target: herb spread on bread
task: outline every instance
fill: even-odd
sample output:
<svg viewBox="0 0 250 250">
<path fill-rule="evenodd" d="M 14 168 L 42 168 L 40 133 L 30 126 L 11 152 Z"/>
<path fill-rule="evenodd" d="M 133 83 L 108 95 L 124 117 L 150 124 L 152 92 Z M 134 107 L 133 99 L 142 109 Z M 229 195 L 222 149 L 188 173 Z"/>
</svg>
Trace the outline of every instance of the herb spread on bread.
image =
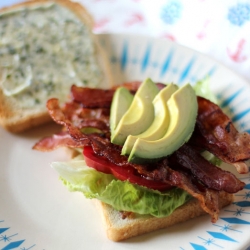
<svg viewBox="0 0 250 250">
<path fill-rule="evenodd" d="M 0 124 L 11 132 L 20 132 L 29 128 L 42 124 L 51 120 L 46 109 L 46 102 L 49 98 L 54 97 L 59 98 L 60 101 L 66 101 L 69 91 L 71 85 L 106 88 L 112 86 L 113 82 L 109 61 L 107 55 L 100 45 L 96 36 L 92 33 L 93 21 L 91 16 L 81 4 L 65 0 L 35 0 L 25 2 L 0 10 Z"/>
<path fill-rule="evenodd" d="M 93 55 L 94 51 L 92 41 L 89 37 L 89 29 L 70 10 L 54 3 L 35 6 L 31 8 L 24 7 L 14 11 L 3 13 L 0 17 L 1 44 L 0 48 L 1 62 L 1 70 L 2 74 L 1 83 L 5 95 L 12 96 L 16 99 L 20 100 L 20 105 L 27 108 L 33 105 L 44 105 L 44 100 L 51 96 L 53 96 L 57 89 L 61 89 L 60 95 L 64 97 L 68 94 L 68 90 L 73 82 L 78 85 L 93 86 L 98 86 L 100 80 L 103 76 Z"/>
</svg>

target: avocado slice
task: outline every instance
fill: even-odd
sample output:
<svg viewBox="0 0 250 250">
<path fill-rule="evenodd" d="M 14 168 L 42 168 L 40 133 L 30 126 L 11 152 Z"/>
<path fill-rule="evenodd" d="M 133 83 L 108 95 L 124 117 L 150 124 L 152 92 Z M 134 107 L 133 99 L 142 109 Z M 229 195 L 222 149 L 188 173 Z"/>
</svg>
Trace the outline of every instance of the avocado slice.
<svg viewBox="0 0 250 250">
<path fill-rule="evenodd" d="M 178 89 L 178 86 L 171 83 L 162 89 L 156 96 L 153 101 L 154 111 L 154 120 L 153 122 L 147 130 L 140 134 L 135 136 L 131 135 L 128 136 L 122 149 L 122 155 L 129 155 L 132 149 L 137 138 L 142 138 L 146 140 L 150 140 L 150 141 L 159 139 L 163 137 L 166 132 L 167 132 L 170 120 L 170 116 L 169 111 L 167 106 L 167 102 L 170 98 L 173 93 Z"/>
<path fill-rule="evenodd" d="M 170 115 L 170 123 L 167 132 L 161 139 L 150 141 L 140 138 L 137 139 L 129 156 L 128 162 L 138 163 L 142 163 L 149 160 L 153 161 L 160 158 L 170 155 L 180 147 L 187 141 L 188 141 L 194 129 L 195 124 L 198 110 L 197 98 L 195 92 L 189 83 L 176 91 L 171 97 L 167 103 L 169 109 Z"/>
<path fill-rule="evenodd" d="M 159 90 L 155 83 L 149 78 L 142 83 L 137 91 L 129 108 L 123 116 L 119 122 L 117 126 L 111 135 L 111 142 L 119 145 L 123 145 L 128 135 L 135 135 L 139 134 L 143 132 L 150 126 L 154 119 L 154 108 L 152 102 L 154 98 L 159 92 Z"/>
<path fill-rule="evenodd" d="M 110 126 L 111 134 L 113 134 L 116 127 L 123 116 L 129 108 L 133 100 L 133 96 L 134 97 L 130 92 L 129 90 L 124 87 L 119 87 L 115 92 L 113 97 L 110 112 Z"/>
</svg>

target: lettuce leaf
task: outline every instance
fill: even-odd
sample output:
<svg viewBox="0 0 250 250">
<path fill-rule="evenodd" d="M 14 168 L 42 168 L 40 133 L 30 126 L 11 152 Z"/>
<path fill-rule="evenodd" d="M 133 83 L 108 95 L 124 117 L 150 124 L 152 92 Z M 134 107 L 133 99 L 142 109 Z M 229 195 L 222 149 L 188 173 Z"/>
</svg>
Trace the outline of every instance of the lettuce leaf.
<svg viewBox="0 0 250 250">
<path fill-rule="evenodd" d="M 193 88 L 195 91 L 197 96 L 200 96 L 205 98 L 211 101 L 216 104 L 217 104 L 217 99 L 215 95 L 211 90 L 210 87 L 209 80 L 208 78 L 204 78 L 206 79 L 197 82 L 193 87 Z"/>
<path fill-rule="evenodd" d="M 222 160 L 221 160 L 211 153 L 207 151 L 203 151 L 201 154 L 204 158 L 214 165 L 219 166 L 222 164 Z"/>
<path fill-rule="evenodd" d="M 113 175 L 101 173 L 87 166 L 84 160 L 78 160 L 80 159 L 67 162 L 56 162 L 52 163 L 52 167 L 57 170 L 65 186 L 71 191 L 79 191 L 83 193 L 86 198 L 96 198 L 110 205 L 115 209 L 121 211 L 129 211 L 142 214 L 152 215 L 158 217 L 162 217 L 170 215 L 176 208 L 188 201 L 191 197 L 188 193 L 180 189 L 176 188 L 165 192 L 161 192 L 144 187 L 132 184 L 130 182 L 117 180 Z"/>
</svg>

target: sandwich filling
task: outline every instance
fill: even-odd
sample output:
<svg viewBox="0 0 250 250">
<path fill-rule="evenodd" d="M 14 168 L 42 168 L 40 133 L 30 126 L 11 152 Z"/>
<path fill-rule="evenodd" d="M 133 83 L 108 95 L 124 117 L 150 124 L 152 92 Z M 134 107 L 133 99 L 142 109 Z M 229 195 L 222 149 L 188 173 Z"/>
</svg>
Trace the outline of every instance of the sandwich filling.
<svg viewBox="0 0 250 250">
<path fill-rule="evenodd" d="M 183 204 L 192 197 L 197 198 L 204 211 L 211 215 L 211 221 L 215 222 L 218 218 L 219 209 L 218 200 L 219 192 L 235 193 L 243 189 L 245 184 L 238 179 L 235 175 L 218 167 L 213 163 L 221 160 L 235 166 L 239 173 L 245 173 L 249 170 L 245 162 L 250 158 L 250 134 L 238 132 L 227 115 L 214 103 L 200 96 L 197 96 L 198 110 L 194 131 L 189 140 L 169 156 L 163 157 L 154 162 L 139 164 L 128 161 L 128 157 L 122 154 L 122 146 L 111 143 L 109 121 L 110 109 L 115 89 L 104 90 L 100 89 L 81 88 L 73 85 L 71 91 L 72 99 L 61 108 L 57 99 L 50 99 L 47 103 L 47 108 L 54 121 L 65 128 L 61 133 L 42 139 L 33 148 L 42 151 L 48 151 L 64 146 L 83 151 L 83 156 L 87 165 L 99 171 L 87 168 L 88 170 L 107 175 L 109 179 L 95 179 L 92 183 L 104 183 L 105 190 L 98 185 L 89 193 L 90 188 L 82 184 L 81 175 L 87 169 L 80 169 L 76 160 L 71 163 L 73 171 L 68 171 L 68 167 L 59 168 L 65 184 L 72 190 L 82 191 L 87 197 L 96 198 L 113 205 L 117 210 L 134 211 L 133 207 L 139 204 L 139 212 L 152 214 L 156 216 L 167 216 L 177 207 Z M 150 197 L 146 194 L 138 191 L 136 196 L 131 195 L 134 199 L 132 203 L 128 194 L 133 194 L 137 192 L 119 193 L 120 190 L 127 190 L 126 184 L 137 186 L 152 193 L 156 193 L 159 198 L 148 198 L 142 206 L 139 200 L 142 197 Z M 168 213 L 163 213 L 144 211 L 140 211 L 141 207 L 151 207 L 155 211 L 163 211 L 162 204 L 168 204 Z M 136 93 L 140 83 L 123 84 L 132 94 Z M 214 155 L 213 159 L 221 159 L 212 162 L 203 157 L 204 152 Z M 104 200 L 106 189 L 113 185 L 112 191 L 108 191 L 109 200 Z M 121 197 L 131 207 L 120 206 L 121 202 L 117 197 Z M 117 188 L 123 181 L 124 188 Z M 159 89 L 166 85 L 158 84 Z M 173 197 L 180 202 L 171 201 Z M 138 176 L 142 181 L 136 181 Z M 90 180 L 91 176 L 84 179 Z M 118 181 L 119 184 L 111 184 Z M 80 164 L 84 163 L 82 159 Z"/>
</svg>

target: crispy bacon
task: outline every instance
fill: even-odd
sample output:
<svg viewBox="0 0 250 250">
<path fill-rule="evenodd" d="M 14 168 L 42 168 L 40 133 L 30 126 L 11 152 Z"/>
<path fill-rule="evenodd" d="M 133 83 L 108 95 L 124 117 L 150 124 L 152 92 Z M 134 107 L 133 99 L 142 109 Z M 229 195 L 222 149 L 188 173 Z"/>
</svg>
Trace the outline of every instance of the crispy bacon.
<svg viewBox="0 0 250 250">
<path fill-rule="evenodd" d="M 50 115 L 54 121 L 58 124 L 62 125 L 66 128 L 68 133 L 72 138 L 74 140 L 80 144 L 78 145 L 82 145 L 86 146 L 90 144 L 91 140 L 92 140 L 96 137 L 100 138 L 104 138 L 108 135 L 104 133 L 100 134 L 92 133 L 94 134 L 86 134 L 81 132 L 81 126 L 79 127 L 75 126 L 71 120 L 67 119 L 67 118 L 64 113 L 64 111 L 60 108 L 58 99 L 53 98 L 47 101 L 47 109 Z"/>
<path fill-rule="evenodd" d="M 101 89 L 87 88 L 77 87 L 76 85 L 72 85 L 71 90 L 72 99 L 74 102 L 81 103 L 82 106 L 86 108 L 97 108 L 101 107 L 103 108 L 107 107 L 109 108 L 112 101 L 113 95 L 115 91 L 114 89 L 105 89 L 107 90 Z"/>
<path fill-rule="evenodd" d="M 80 128 L 85 128 L 90 127 L 99 129 L 103 131 L 107 131 L 107 132 L 109 131 L 109 127 L 107 127 L 106 123 L 101 120 L 97 119 L 88 119 L 86 120 L 82 120 L 80 124 L 77 126 Z"/>
<path fill-rule="evenodd" d="M 112 89 L 116 90 L 118 87 L 122 86 L 128 89 L 131 93 L 135 93 L 141 84 L 141 81 L 134 81 L 132 82 L 126 82 L 120 85 L 114 86 Z"/>
<path fill-rule="evenodd" d="M 139 81 L 135 81 L 133 82 L 129 82 L 118 85 L 110 89 L 106 89 L 88 88 L 77 87 L 76 85 L 72 85 L 71 89 L 71 93 L 72 101 L 78 103 L 79 103 L 83 106 L 82 107 L 95 109 L 96 108 L 110 108 L 114 92 L 118 87 L 122 86 L 126 88 L 133 94 L 135 93 L 141 84 L 141 82 Z M 161 89 L 167 85 L 161 83 L 157 83 L 158 88 Z"/>
<path fill-rule="evenodd" d="M 85 145 L 87 144 L 82 141 L 77 141 L 73 139 L 69 133 L 65 132 L 60 132 L 62 133 L 55 134 L 51 136 L 46 137 L 37 142 L 32 148 L 41 151 L 52 151 L 60 147 L 79 148 L 83 148 L 83 146 L 87 146 Z"/>
<path fill-rule="evenodd" d="M 201 185 L 196 181 L 194 179 L 191 175 L 184 172 L 179 169 L 178 170 L 174 170 L 168 166 L 168 161 L 164 160 L 160 166 L 155 170 L 150 172 L 150 176 L 155 180 L 163 181 L 171 183 L 175 186 L 180 188 L 184 190 L 198 200 L 202 209 L 206 212 L 211 215 L 211 220 L 214 224 L 218 220 L 219 208 L 218 200 L 219 192 L 206 187 Z"/>
<path fill-rule="evenodd" d="M 208 161 L 204 158 L 195 150 L 190 146 L 185 144 L 175 152 L 170 158 L 170 167 L 173 163 L 174 165 L 178 164 L 187 169 L 191 171 L 191 173 L 207 187 L 210 188 L 221 191 L 222 190 L 229 193 L 235 193 L 243 189 L 245 184 L 235 177 L 231 172 L 225 171 L 215 166 Z"/>
<path fill-rule="evenodd" d="M 75 126 L 77 126 L 87 120 L 93 119 L 92 120 L 101 121 L 104 125 L 105 123 L 105 127 L 109 129 L 109 121 L 110 109 L 108 108 L 98 108 L 94 109 L 84 108 L 78 103 L 73 102 L 69 102 L 62 106 L 62 107 L 65 117 L 73 122 Z"/>
<path fill-rule="evenodd" d="M 53 98 L 47 101 L 47 109 L 49 113 L 52 118 L 56 123 L 66 127 L 69 133 L 73 139 L 78 140 L 89 140 L 87 135 L 81 133 L 80 129 L 74 126 L 72 122 L 68 119 L 67 119 L 59 105 L 59 103 L 58 99 L 54 98 Z"/>
<path fill-rule="evenodd" d="M 141 83 L 140 81 L 133 81 L 135 82 L 123 83 L 122 85 L 116 86 L 111 89 L 107 89 L 87 88 L 77 87 L 76 85 L 72 85 L 71 90 L 72 101 L 78 103 L 79 103 L 83 106 L 81 107 L 90 108 L 110 108 L 113 96 L 115 91 L 118 87 L 123 86 L 130 90 L 131 93 L 135 93 L 139 87 Z"/>
<path fill-rule="evenodd" d="M 250 134 L 246 133 L 239 133 L 234 126 L 232 122 L 227 115 L 223 113 L 219 106 L 204 98 L 198 96 L 198 115 L 196 123 L 196 127 L 192 137 L 190 143 L 195 146 L 207 150 L 215 155 L 223 161 L 229 163 L 238 163 L 235 167 L 239 166 L 237 170 L 241 172 L 239 173 L 244 173 L 248 172 L 248 167 L 243 162 L 250 158 Z"/>
</svg>

